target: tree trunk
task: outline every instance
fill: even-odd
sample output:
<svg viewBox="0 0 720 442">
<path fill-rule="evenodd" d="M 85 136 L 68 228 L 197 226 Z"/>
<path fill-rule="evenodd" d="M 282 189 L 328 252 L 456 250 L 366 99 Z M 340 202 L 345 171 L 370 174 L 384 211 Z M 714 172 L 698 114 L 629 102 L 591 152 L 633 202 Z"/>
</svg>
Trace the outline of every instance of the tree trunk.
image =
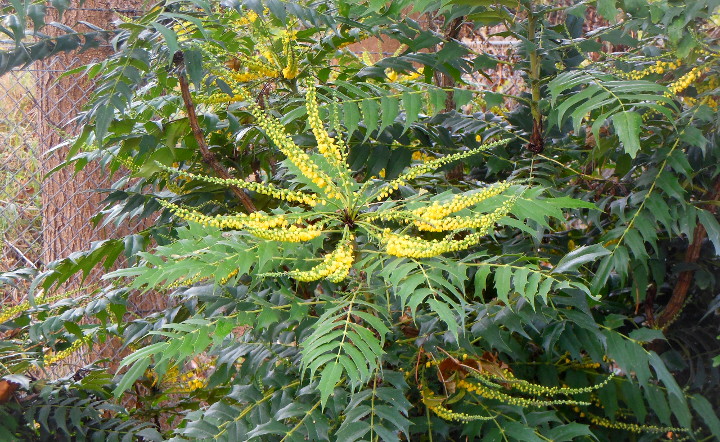
<svg viewBox="0 0 720 442">
<path fill-rule="evenodd" d="M 110 181 L 99 165 L 89 164 L 76 175 L 73 168 L 64 168 L 47 177 L 42 184 L 43 245 L 42 260 L 45 264 L 64 257 L 73 252 L 87 249 L 92 241 L 119 236 L 126 232 L 94 228 L 89 219 L 97 212 L 104 197 L 97 189 L 109 187 Z M 61 148 L 51 152 L 52 148 L 76 134 L 80 129 L 71 122 L 81 109 L 92 90 L 92 83 L 82 73 L 59 78 L 67 70 L 106 58 L 110 53 L 108 46 L 81 52 L 69 52 L 59 54 L 40 63 L 37 83 L 39 96 L 38 130 L 42 165 L 45 175 L 65 160 L 68 148 Z M 129 8 L 140 7 L 142 3 L 137 0 L 126 1 L 112 0 L 87 0 L 81 7 L 68 9 L 62 16 L 62 22 L 80 31 L 84 28 L 77 21 L 85 21 L 107 29 L 117 17 L 116 9 L 127 15 L 137 15 Z M 54 28 L 46 27 L 43 31 L 52 34 L 61 32 Z M 58 18 L 51 15 L 48 21 Z"/>
<path fill-rule="evenodd" d="M 96 163 L 90 163 L 77 174 L 73 166 L 63 168 L 44 178 L 42 185 L 42 260 L 44 264 L 66 257 L 71 253 L 89 249 L 92 241 L 120 237 L 129 233 L 129 229 L 94 228 L 90 220 L 101 208 L 101 203 L 105 196 L 97 190 L 110 187 L 111 181 L 101 166 Z M 53 148 L 75 135 L 82 129 L 72 122 L 85 104 L 91 93 L 93 85 L 82 73 L 60 78 L 68 70 L 106 58 L 112 51 L 106 46 L 82 52 L 67 52 L 56 55 L 39 63 L 37 83 L 38 95 L 38 130 L 42 167 L 44 176 L 67 159 L 68 147 Z M 112 0 L 86 0 L 80 7 L 67 10 L 62 17 L 63 23 L 81 32 L 90 30 L 77 23 L 84 20 L 105 29 L 111 28 L 111 22 L 118 18 L 116 11 L 129 16 L 140 14 L 129 8 L 141 7 L 142 3 L 137 0 L 126 1 Z M 50 372 L 56 376 L 67 376 L 94 360 L 101 358 L 117 359 L 118 344 L 112 340 L 101 345 L 95 344 L 92 350 L 81 350 L 51 368 Z M 79 276 L 66 282 L 62 288 L 72 297 L 92 290 L 87 287 L 99 280 L 100 270 L 96 269 L 80 286 Z M 48 27 L 43 31 L 58 34 L 56 29 Z M 51 15 L 47 21 L 58 19 Z"/>
</svg>

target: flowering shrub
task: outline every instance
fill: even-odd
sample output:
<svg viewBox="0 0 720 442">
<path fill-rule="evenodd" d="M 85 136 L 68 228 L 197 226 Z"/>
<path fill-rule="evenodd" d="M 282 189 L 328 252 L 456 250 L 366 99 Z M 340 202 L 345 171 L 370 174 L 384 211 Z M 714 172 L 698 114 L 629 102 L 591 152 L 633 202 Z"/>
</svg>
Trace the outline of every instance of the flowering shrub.
<svg viewBox="0 0 720 442">
<path fill-rule="evenodd" d="M 527 94 L 511 97 L 479 88 L 467 79 L 509 62 L 471 51 L 452 36 L 424 29 L 401 14 L 411 3 L 285 3 L 270 1 L 214 4 L 175 2 L 120 25 L 118 54 L 87 68 L 101 83 L 81 120 L 87 124 L 72 146 L 69 164 L 100 160 L 113 172 L 124 167 L 99 218 L 108 223 L 158 215 L 149 229 L 120 241 L 105 241 L 41 274 L 19 272 L 2 276 L 7 280 L 28 276 L 48 291 L 79 271 L 126 252 L 133 264 L 105 275 L 104 283 L 86 296 L 55 303 L 55 294 L 0 313 L 28 350 L 7 371 L 22 373 L 31 365 L 50 366 L 96 339 L 118 338 L 129 351 L 115 377 L 102 379 L 101 391 L 133 404 L 112 417 L 132 421 L 141 437 L 181 440 L 256 440 L 279 436 L 286 440 L 572 440 L 576 438 L 692 438 L 720 434 L 711 394 L 718 386 L 711 376 L 689 375 L 713 370 L 706 350 L 682 367 L 677 336 L 668 325 L 682 316 L 672 307 L 679 297 L 692 321 L 702 322 L 717 282 L 709 271 L 717 262 L 720 228 L 708 201 L 717 199 L 714 147 L 717 53 L 710 33 L 691 41 L 678 34 L 676 20 L 704 24 L 713 10 L 708 4 L 683 13 L 663 2 L 623 4 L 623 21 L 583 35 L 584 3 L 562 8 L 529 2 L 433 2 L 416 7 L 449 21 L 461 16 L 481 27 L 501 23 L 521 42 L 514 59 L 525 75 Z M 173 301 L 165 311 L 134 317 L 127 310 L 128 295 L 153 290 Z M 373 36 L 396 40 L 404 46 L 390 57 L 355 56 L 348 46 Z M 598 13 L 613 22 L 619 17 L 615 2 L 598 2 Z M 601 51 L 595 39 L 630 48 L 622 54 Z M 24 427 L 53 431 L 41 417 L 30 417 Z M 436 75 L 454 79 L 455 86 L 434 82 Z M 157 435 L 135 420 L 153 421 Z M 483 112 L 461 112 L 470 101 Z M 691 267 L 698 281 L 684 282 Z M 688 291 L 703 302 L 686 303 Z"/>
</svg>

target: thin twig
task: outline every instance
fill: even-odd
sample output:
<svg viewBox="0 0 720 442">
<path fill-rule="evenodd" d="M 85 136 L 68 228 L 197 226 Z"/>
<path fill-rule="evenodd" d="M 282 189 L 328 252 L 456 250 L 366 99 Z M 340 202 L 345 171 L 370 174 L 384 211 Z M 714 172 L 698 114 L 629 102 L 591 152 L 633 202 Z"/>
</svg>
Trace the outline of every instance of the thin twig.
<svg viewBox="0 0 720 442">
<path fill-rule="evenodd" d="M 15 246 L 8 240 L 6 235 L 4 235 L 4 239 L 5 243 L 6 244 L 11 248 L 12 248 L 15 253 L 24 260 L 31 266 L 34 268 L 37 268 L 36 264 L 32 261 L 25 255 Z"/>
<path fill-rule="evenodd" d="M 199 147 L 203 161 L 213 169 L 217 175 L 224 179 L 231 179 L 233 178 L 217 159 L 212 151 L 210 151 L 205 139 L 204 135 L 199 125 L 193 101 L 190 92 L 187 78 L 184 72 L 179 72 L 179 83 L 181 91 L 181 95 L 185 106 L 190 126 L 194 137 Z M 248 212 L 255 212 L 256 208 L 251 200 L 243 190 L 235 186 L 230 186 L 230 190 L 235 194 Z"/>
</svg>

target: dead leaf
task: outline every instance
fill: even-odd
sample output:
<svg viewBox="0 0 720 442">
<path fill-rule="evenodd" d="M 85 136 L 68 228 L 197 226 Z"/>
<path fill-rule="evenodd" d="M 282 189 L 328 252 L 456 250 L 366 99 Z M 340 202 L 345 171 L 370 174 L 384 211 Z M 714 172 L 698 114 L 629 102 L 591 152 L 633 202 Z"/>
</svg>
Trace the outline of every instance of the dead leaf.
<svg viewBox="0 0 720 442">
<path fill-rule="evenodd" d="M 12 398 L 15 391 L 19 388 L 20 384 L 19 384 L 5 380 L 0 380 L 0 404 L 6 403 Z"/>
</svg>

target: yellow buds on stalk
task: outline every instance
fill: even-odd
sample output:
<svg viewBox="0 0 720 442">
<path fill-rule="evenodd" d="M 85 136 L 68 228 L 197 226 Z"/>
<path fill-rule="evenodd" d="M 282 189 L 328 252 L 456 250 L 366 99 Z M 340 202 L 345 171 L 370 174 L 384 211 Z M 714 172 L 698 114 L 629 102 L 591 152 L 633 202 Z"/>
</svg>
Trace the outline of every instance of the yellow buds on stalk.
<svg viewBox="0 0 720 442">
<path fill-rule="evenodd" d="M 172 203 L 162 200 L 157 200 L 162 206 L 174 212 L 175 215 L 184 220 L 197 223 L 206 226 L 210 226 L 225 229 L 242 229 L 246 228 L 257 229 L 270 229 L 290 225 L 285 215 L 269 215 L 258 212 L 254 212 L 250 214 L 239 214 L 224 216 L 208 216 L 194 210 L 182 207 Z"/>
<path fill-rule="evenodd" d="M 440 220 L 451 214 L 476 204 L 486 199 L 499 194 L 511 187 L 509 182 L 505 182 L 497 185 L 487 187 L 475 193 L 469 195 L 463 194 L 454 196 L 450 201 L 441 203 L 436 201 L 428 206 L 423 207 L 413 210 L 412 214 L 419 218 L 423 218 L 429 220 Z"/>
<path fill-rule="evenodd" d="M 306 105 L 308 116 L 308 122 L 316 139 L 319 153 L 325 157 L 330 162 L 336 166 L 346 167 L 344 164 L 344 153 L 336 143 L 334 139 L 328 135 L 320 118 L 315 85 L 308 82 L 306 96 Z"/>
<path fill-rule="evenodd" d="M 291 202 L 296 202 L 308 205 L 312 207 L 318 204 L 319 200 L 316 196 L 312 194 L 294 191 L 278 188 L 271 184 L 267 184 L 247 181 L 238 179 L 226 179 L 195 174 L 182 170 L 172 168 L 156 163 L 159 167 L 165 171 L 178 174 L 180 178 L 198 180 L 213 184 L 237 187 L 273 197 L 273 198 Z"/>
<path fill-rule="evenodd" d="M 296 145 L 288 135 L 281 123 L 269 115 L 255 103 L 248 91 L 243 89 L 239 91 L 239 96 L 245 101 L 249 103 L 248 108 L 252 114 L 256 119 L 256 123 L 263 129 L 268 137 L 287 158 L 291 163 L 297 167 L 302 175 L 318 187 L 322 189 L 330 185 L 333 187 L 331 178 L 325 173 L 318 166 L 303 149 Z"/>
<path fill-rule="evenodd" d="M 400 74 L 396 71 L 390 68 L 385 69 L 384 73 L 390 82 L 408 82 L 414 80 L 418 78 L 422 75 L 424 71 L 423 67 L 421 67 L 417 70 L 409 74 L 405 75 Z"/>
<path fill-rule="evenodd" d="M 640 71 L 636 71 L 620 74 L 624 77 L 628 79 L 635 80 L 641 79 L 649 75 L 654 74 L 662 74 L 669 71 L 672 71 L 678 68 L 682 65 L 682 60 L 678 60 L 670 62 L 666 61 L 658 60 L 655 64 L 648 67 Z"/>
<path fill-rule="evenodd" d="M 232 72 L 225 74 L 229 78 L 236 82 L 240 82 L 240 83 L 252 81 L 265 78 L 274 78 L 278 76 L 278 72 L 271 69 L 266 69 L 264 68 L 253 71 L 245 72 Z M 219 75 L 224 81 L 226 79 Z M 231 82 L 226 81 L 227 84 Z"/>
<path fill-rule="evenodd" d="M 32 307 L 29 301 L 25 301 L 16 305 L 5 308 L 0 312 L 0 324 L 2 324 L 16 318 L 24 313 Z M 70 298 L 73 294 L 86 289 L 84 286 L 80 288 L 76 289 L 53 296 L 49 297 L 42 293 L 35 297 L 35 304 L 46 304 L 60 300 Z"/>
<path fill-rule="evenodd" d="M 475 149 L 468 151 L 450 155 L 413 166 L 407 172 L 396 179 L 385 184 L 375 198 L 378 201 L 387 197 L 401 186 L 403 186 L 413 179 L 421 175 L 432 171 L 446 164 L 464 159 L 480 153 L 497 146 L 509 143 L 510 139 L 503 139 L 483 145 Z"/>
<path fill-rule="evenodd" d="M 0 314 L 0 324 L 7 322 L 19 316 L 26 311 L 30 309 L 30 305 L 29 302 L 24 302 L 17 305 L 10 307 L 4 308 Z"/>
<path fill-rule="evenodd" d="M 454 412 L 440 405 L 429 406 L 428 408 L 439 417 L 445 420 L 450 421 L 455 421 L 463 423 L 467 423 L 473 421 L 494 419 L 496 416 L 489 416 L 471 415 L 464 413 Z"/>
<path fill-rule="evenodd" d="M 297 225 L 292 225 L 283 229 L 256 229 L 250 228 L 245 230 L 257 237 L 274 241 L 293 242 L 304 242 L 309 241 L 319 236 L 322 232 L 322 226 L 318 224 L 306 228 L 295 226 Z"/>
<path fill-rule="evenodd" d="M 589 419 L 594 425 L 636 433 L 647 433 L 645 432 L 654 433 L 688 433 L 687 429 L 675 427 L 665 427 L 650 425 L 643 425 L 614 421 L 592 414 L 590 414 Z"/>
<path fill-rule="evenodd" d="M 89 335 L 82 338 L 76 340 L 67 348 L 61 351 L 54 354 L 48 354 L 44 355 L 44 365 L 49 365 L 63 360 L 70 356 L 77 351 L 87 344 L 87 343 L 93 339 L 92 335 Z"/>
<path fill-rule="evenodd" d="M 456 234 L 451 234 L 442 240 L 427 240 L 407 235 L 393 233 L 389 229 L 385 229 L 380 237 L 380 241 L 385 247 L 386 252 L 392 256 L 415 258 L 424 258 L 436 256 L 445 253 L 463 250 L 476 244 L 485 236 L 495 223 L 508 213 L 517 198 L 512 197 L 491 213 L 477 218 L 476 222 L 474 218 L 466 218 L 470 221 L 466 225 L 478 229 L 477 231 L 460 240 L 453 239 Z M 461 223 L 454 218 L 450 220 L 450 226 L 438 225 L 437 229 L 453 226 L 455 222 Z M 433 228 L 432 224 L 427 223 L 429 231 Z"/>
<path fill-rule="evenodd" d="M 453 217 L 425 222 L 421 221 L 415 221 L 415 226 L 422 231 L 438 232 L 467 229 L 480 229 L 485 235 L 498 219 L 497 214 L 492 213 L 484 215 L 463 217 Z"/>
<path fill-rule="evenodd" d="M 697 66 L 692 69 L 687 73 L 682 76 L 677 80 L 668 86 L 669 90 L 665 95 L 672 98 L 674 96 L 680 93 L 692 85 L 705 71 L 709 70 L 709 66 Z"/>
<path fill-rule="evenodd" d="M 343 239 L 334 251 L 326 255 L 320 264 L 307 271 L 299 271 L 297 270 L 285 273 L 273 273 L 265 275 L 267 276 L 288 276 L 297 280 L 306 282 L 319 280 L 324 278 L 336 283 L 340 282 L 347 277 L 354 261 L 353 252 L 353 246 L 354 236 L 350 234 L 346 231 Z"/>
<path fill-rule="evenodd" d="M 275 78 L 279 76 L 279 72 L 275 67 L 255 56 L 251 56 L 243 54 L 237 54 L 238 64 L 248 70 L 248 73 L 254 73 L 258 75 L 258 78 L 265 77 Z M 234 78 L 238 81 L 243 81 L 236 77 Z M 233 72 L 229 75 L 233 76 Z"/>
<path fill-rule="evenodd" d="M 524 407 L 562 405 L 591 405 L 586 402 L 562 399 L 560 400 L 547 400 L 533 399 L 515 396 L 504 393 L 497 388 L 486 386 L 481 383 L 472 383 L 462 379 L 457 382 L 457 387 L 467 390 L 468 392 L 477 394 L 485 398 L 497 400 L 506 404 Z"/>
<path fill-rule="evenodd" d="M 570 395 L 588 393 L 601 389 L 613 379 L 614 375 L 610 374 L 606 379 L 599 383 L 586 387 L 573 388 L 565 386 L 559 387 L 556 386 L 550 387 L 532 383 L 525 380 L 516 378 L 510 370 L 503 370 L 501 377 L 489 372 L 472 371 L 471 375 L 486 384 L 492 383 L 488 379 L 494 379 L 505 384 L 510 387 L 523 393 L 535 395 L 554 395 L 559 394 Z"/>
<path fill-rule="evenodd" d="M 284 47 L 284 53 L 286 60 L 286 64 L 282 71 L 284 79 L 292 80 L 297 77 L 299 73 L 297 56 L 292 43 L 296 37 L 294 30 L 293 32 L 287 32 L 283 35 Z"/>
</svg>

